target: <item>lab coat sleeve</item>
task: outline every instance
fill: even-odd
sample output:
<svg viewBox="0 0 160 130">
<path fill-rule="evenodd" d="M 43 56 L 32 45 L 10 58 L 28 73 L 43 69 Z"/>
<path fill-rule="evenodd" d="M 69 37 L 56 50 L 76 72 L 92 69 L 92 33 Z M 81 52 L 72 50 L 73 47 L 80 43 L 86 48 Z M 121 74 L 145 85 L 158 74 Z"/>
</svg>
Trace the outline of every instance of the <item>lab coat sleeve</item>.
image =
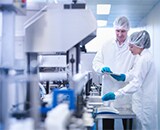
<svg viewBox="0 0 160 130">
<path fill-rule="evenodd" d="M 140 58 L 132 69 L 128 74 L 125 75 L 128 76 L 132 76 L 132 79 L 131 77 L 129 83 L 124 87 L 120 89 L 116 92 L 115 93 L 116 97 L 122 96 L 123 95 L 132 94 L 138 90 L 142 85 L 144 81 L 146 76 L 147 76 L 147 72 L 148 73 L 152 62 L 150 62 L 152 61 L 146 58 Z M 129 80 L 129 77 L 127 77 L 128 78 Z"/>
<path fill-rule="evenodd" d="M 92 63 L 94 71 L 100 73 L 101 73 L 101 69 L 106 66 L 104 65 L 103 61 L 103 57 L 102 50 L 100 50 L 100 52 L 99 50 L 94 58 Z"/>
</svg>

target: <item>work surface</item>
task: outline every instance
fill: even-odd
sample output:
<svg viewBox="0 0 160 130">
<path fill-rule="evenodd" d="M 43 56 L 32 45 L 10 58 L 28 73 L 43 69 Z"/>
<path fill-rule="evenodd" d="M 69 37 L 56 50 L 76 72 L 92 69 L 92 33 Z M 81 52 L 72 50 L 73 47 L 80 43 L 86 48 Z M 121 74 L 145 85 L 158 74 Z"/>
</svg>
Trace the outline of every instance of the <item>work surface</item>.
<svg viewBox="0 0 160 130">
<path fill-rule="evenodd" d="M 110 113 L 109 113 L 108 109 L 106 113 L 100 114 L 102 113 L 98 114 L 100 113 L 97 114 L 97 111 L 99 107 L 100 109 L 103 105 L 104 108 L 103 103 L 101 97 L 102 96 L 89 96 L 88 99 L 88 105 L 93 106 L 94 108 L 95 113 L 95 117 L 96 119 L 100 119 L 101 117 L 101 119 L 105 118 L 108 119 L 106 118 L 111 119 L 121 119 L 119 118 L 123 119 L 127 119 L 136 118 L 136 116 L 134 112 L 130 109 L 123 109 L 121 108 L 122 109 L 117 109 L 118 111 L 118 115 L 116 111 L 116 114 Z M 104 110 L 103 111 L 104 113 Z"/>
<path fill-rule="evenodd" d="M 110 113 L 102 114 L 96 114 L 96 119 L 103 119 L 105 118 L 108 119 L 106 118 L 111 119 L 127 119 L 136 118 L 135 112 L 134 114 L 133 111 L 128 109 L 116 109 L 120 112 L 117 114 L 108 114 Z"/>
<path fill-rule="evenodd" d="M 126 123 L 125 125 L 126 129 L 130 130 L 128 129 L 132 128 L 132 124 L 130 122 L 131 120 L 129 119 L 135 119 L 136 117 L 136 116 L 131 110 L 125 109 L 116 109 L 120 112 L 117 114 L 108 114 L 110 113 L 102 114 L 96 114 L 95 119 L 96 126 L 96 130 L 104 130 L 102 120 L 105 119 L 114 119 L 116 121 L 123 119 L 126 119 Z M 122 124 L 115 124 L 114 129 L 115 130 L 121 130 L 119 129 L 124 127 L 120 125 Z"/>
</svg>

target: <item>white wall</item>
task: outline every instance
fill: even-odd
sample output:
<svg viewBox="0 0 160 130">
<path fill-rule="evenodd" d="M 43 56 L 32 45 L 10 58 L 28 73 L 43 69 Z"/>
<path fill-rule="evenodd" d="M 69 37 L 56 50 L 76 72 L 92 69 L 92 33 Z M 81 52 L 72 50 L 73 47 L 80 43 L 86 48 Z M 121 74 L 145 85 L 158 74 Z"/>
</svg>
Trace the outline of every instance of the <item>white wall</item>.
<svg viewBox="0 0 160 130">
<path fill-rule="evenodd" d="M 97 35 L 95 38 L 88 43 L 86 45 L 87 52 L 97 52 L 105 42 L 111 39 L 112 39 L 115 34 L 114 29 L 110 28 L 98 28 L 97 31 L 96 35 Z"/>
<path fill-rule="evenodd" d="M 158 74 L 158 79 L 160 79 L 160 58 L 159 59 L 160 53 L 160 19 L 159 15 L 160 9 L 160 1 L 155 7 L 148 15 L 145 19 L 144 17 L 143 24 L 145 20 L 146 27 L 145 25 L 146 31 L 147 29 L 150 34 L 151 38 L 152 45 L 151 43 L 151 47 L 152 46 L 151 50 L 154 56 L 154 59 L 155 61 Z M 158 100 L 158 113 L 159 121 L 157 122 L 160 122 L 160 80 L 158 82 L 158 97 L 159 95 Z M 159 130 L 160 128 L 160 123 L 159 125 Z"/>
<path fill-rule="evenodd" d="M 87 52 L 97 52 L 102 46 L 102 45 L 108 41 L 109 41 L 115 37 L 116 36 L 115 33 L 115 29 L 113 28 L 98 28 L 97 30 L 97 34 L 96 32 L 97 36 L 95 38 L 88 43 L 86 45 Z M 129 35 L 139 29 L 137 28 L 131 28 L 128 33 L 128 35 Z"/>
</svg>

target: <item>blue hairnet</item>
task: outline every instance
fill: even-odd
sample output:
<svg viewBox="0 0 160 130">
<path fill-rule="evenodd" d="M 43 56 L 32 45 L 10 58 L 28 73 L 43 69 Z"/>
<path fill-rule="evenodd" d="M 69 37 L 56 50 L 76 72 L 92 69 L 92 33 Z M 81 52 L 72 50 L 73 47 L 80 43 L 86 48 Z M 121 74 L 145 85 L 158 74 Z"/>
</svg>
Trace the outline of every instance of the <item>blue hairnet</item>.
<svg viewBox="0 0 160 130">
<path fill-rule="evenodd" d="M 114 28 L 116 29 L 120 29 L 129 30 L 130 28 L 129 22 L 127 18 L 128 17 L 123 16 L 119 16 L 121 17 L 116 18 L 113 24 Z"/>
<path fill-rule="evenodd" d="M 151 46 L 149 33 L 147 31 L 143 30 L 143 31 L 132 33 L 129 38 L 129 43 L 132 44 L 133 44 L 139 47 L 140 48 L 149 48 Z"/>
</svg>

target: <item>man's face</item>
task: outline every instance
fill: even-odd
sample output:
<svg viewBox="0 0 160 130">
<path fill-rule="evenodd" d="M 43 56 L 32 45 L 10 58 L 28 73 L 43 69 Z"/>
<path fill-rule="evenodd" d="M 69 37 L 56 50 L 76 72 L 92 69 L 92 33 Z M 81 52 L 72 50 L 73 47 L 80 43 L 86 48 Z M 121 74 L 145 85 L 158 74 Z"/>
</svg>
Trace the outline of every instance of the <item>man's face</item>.
<svg viewBox="0 0 160 130">
<path fill-rule="evenodd" d="M 126 40 L 128 31 L 123 29 L 116 29 L 115 31 L 116 33 L 116 37 L 119 42 L 122 43 Z"/>
<path fill-rule="evenodd" d="M 133 55 L 136 55 L 141 53 L 143 49 L 136 46 L 132 44 L 129 44 L 129 49 Z"/>
</svg>

